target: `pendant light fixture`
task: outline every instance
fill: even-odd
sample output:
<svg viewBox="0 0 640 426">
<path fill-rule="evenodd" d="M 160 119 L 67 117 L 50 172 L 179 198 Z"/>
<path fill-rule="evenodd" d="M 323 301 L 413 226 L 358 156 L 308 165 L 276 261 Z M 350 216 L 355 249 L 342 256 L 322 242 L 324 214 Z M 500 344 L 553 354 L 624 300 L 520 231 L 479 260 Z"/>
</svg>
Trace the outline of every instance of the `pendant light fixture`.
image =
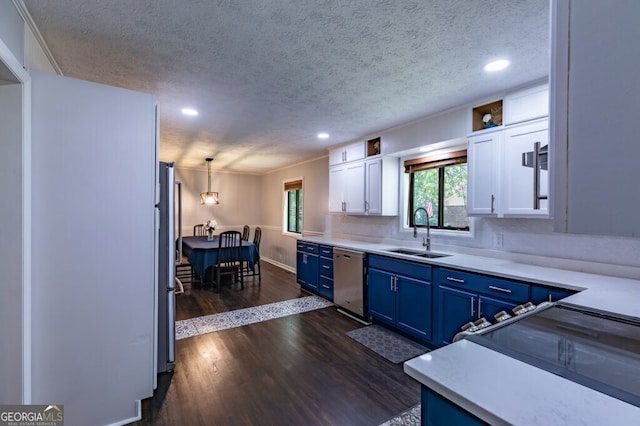
<svg viewBox="0 0 640 426">
<path fill-rule="evenodd" d="M 210 165 L 214 158 L 206 158 L 208 169 L 208 188 L 207 192 L 200 193 L 201 205 L 215 205 L 219 204 L 218 192 L 211 192 L 211 174 Z"/>
</svg>

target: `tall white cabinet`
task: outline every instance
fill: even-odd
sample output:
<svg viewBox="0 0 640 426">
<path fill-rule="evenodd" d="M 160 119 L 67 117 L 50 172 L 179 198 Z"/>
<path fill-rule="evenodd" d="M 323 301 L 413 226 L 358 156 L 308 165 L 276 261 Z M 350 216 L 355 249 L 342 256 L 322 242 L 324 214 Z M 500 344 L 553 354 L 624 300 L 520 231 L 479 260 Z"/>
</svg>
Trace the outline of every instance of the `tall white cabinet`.
<svg viewBox="0 0 640 426">
<path fill-rule="evenodd" d="M 554 227 L 555 231 L 586 234 L 640 237 L 640 221 L 637 216 L 640 205 L 640 174 L 638 166 L 640 147 L 638 140 L 638 101 L 640 97 L 640 52 L 636 40 L 640 39 L 640 2 L 633 0 L 622 0 L 614 2 L 585 2 L 577 0 L 555 0 L 551 2 L 552 20 L 552 37 L 551 78 L 555 121 L 552 130 L 555 147 L 554 177 L 555 203 Z"/>
</svg>

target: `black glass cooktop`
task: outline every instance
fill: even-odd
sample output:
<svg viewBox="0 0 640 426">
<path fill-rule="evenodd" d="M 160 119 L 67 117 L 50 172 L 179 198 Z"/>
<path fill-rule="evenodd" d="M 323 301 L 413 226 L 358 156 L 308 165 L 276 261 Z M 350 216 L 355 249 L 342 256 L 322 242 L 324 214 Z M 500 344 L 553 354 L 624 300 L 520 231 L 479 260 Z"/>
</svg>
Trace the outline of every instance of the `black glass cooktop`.
<svg viewBox="0 0 640 426">
<path fill-rule="evenodd" d="M 547 308 L 540 308 L 530 315 L 488 329 L 484 333 L 469 335 L 467 339 L 479 344 L 619 399 L 640 407 L 640 323 L 637 319 L 617 316 L 612 314 L 587 310 L 566 304 L 557 303 Z"/>
</svg>

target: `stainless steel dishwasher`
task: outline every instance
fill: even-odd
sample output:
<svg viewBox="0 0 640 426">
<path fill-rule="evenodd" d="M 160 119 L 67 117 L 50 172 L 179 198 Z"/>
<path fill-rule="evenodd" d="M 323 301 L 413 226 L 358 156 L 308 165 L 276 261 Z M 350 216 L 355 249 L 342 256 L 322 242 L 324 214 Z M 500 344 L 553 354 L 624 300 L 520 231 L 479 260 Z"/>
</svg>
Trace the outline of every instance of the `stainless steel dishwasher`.
<svg viewBox="0 0 640 426">
<path fill-rule="evenodd" d="M 334 303 L 339 306 L 361 317 L 364 317 L 364 287 L 363 283 L 364 271 L 364 253 L 340 248 L 334 248 L 333 252 L 334 266 Z"/>
</svg>

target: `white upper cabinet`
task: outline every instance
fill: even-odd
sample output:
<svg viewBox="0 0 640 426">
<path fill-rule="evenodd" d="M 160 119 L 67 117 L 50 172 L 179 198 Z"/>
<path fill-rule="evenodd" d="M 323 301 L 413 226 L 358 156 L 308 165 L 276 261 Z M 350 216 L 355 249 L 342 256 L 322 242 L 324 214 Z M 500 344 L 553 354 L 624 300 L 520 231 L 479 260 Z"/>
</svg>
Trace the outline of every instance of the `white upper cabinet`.
<svg viewBox="0 0 640 426">
<path fill-rule="evenodd" d="M 365 158 L 365 143 L 361 141 L 362 142 L 356 142 L 333 149 L 330 150 L 329 155 L 329 164 L 330 166 L 358 160 Z"/>
<path fill-rule="evenodd" d="M 467 209 L 469 215 L 497 216 L 499 211 L 498 204 L 500 200 L 500 161 L 503 135 L 501 131 L 496 131 L 475 136 L 469 137 L 467 154 L 468 164 Z"/>
<path fill-rule="evenodd" d="M 546 84 L 532 87 L 507 94 L 503 100 L 473 108 L 474 129 L 478 129 L 478 112 L 483 113 L 490 109 L 497 112 L 503 104 L 502 114 L 497 116 L 502 120 L 496 126 L 472 133 L 469 138 L 468 153 L 468 215 L 476 216 L 549 218 L 549 128 L 548 124 L 549 102 L 549 90 Z"/>
<path fill-rule="evenodd" d="M 547 84 L 542 85 L 508 94 L 504 98 L 503 125 L 509 125 L 519 123 L 548 116 L 549 112 L 549 90 Z"/>
<path fill-rule="evenodd" d="M 548 217 L 548 190 L 549 186 L 548 165 L 548 147 L 549 143 L 548 118 L 533 122 L 511 127 L 504 130 L 503 149 L 503 169 L 501 209 L 503 216 L 532 217 Z"/>
<path fill-rule="evenodd" d="M 398 207 L 398 192 L 399 158 L 376 156 L 374 157 L 332 166 L 329 169 L 329 213 L 344 213 L 356 215 L 397 215 Z"/>
<path fill-rule="evenodd" d="M 398 212 L 398 194 L 399 172 L 399 159 L 394 157 L 377 157 L 377 158 L 365 160 L 366 169 L 365 184 L 365 210 L 368 215 L 381 215 L 396 216 Z"/>
<path fill-rule="evenodd" d="M 365 189 L 364 185 L 365 179 L 365 165 L 363 161 L 358 161 L 330 167 L 329 172 L 329 212 L 336 213 L 365 214 Z"/>
</svg>

